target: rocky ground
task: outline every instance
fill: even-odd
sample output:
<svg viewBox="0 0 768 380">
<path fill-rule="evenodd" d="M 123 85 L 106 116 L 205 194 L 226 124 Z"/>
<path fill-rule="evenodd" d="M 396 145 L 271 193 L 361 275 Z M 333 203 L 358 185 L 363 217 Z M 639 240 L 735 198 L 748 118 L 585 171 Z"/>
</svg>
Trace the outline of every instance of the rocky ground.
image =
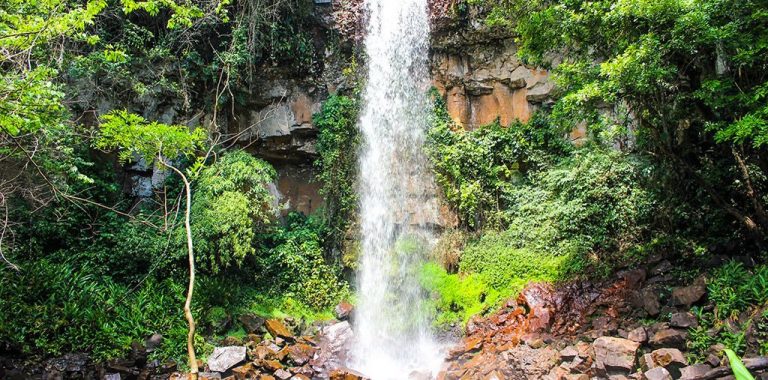
<svg viewBox="0 0 768 380">
<path fill-rule="evenodd" d="M 487 317 L 472 319 L 467 326 L 467 333 L 461 344 L 450 352 L 445 369 L 437 379 L 481 379 L 485 380 L 520 379 L 572 380 L 603 379 L 617 380 L 630 379 L 666 380 L 677 379 L 733 379 L 732 372 L 722 352 L 724 348 L 721 344 L 710 347 L 706 363 L 689 363 L 686 357 L 689 328 L 697 326 L 697 317 L 689 310 L 693 304 L 701 304 L 707 308 L 705 278 L 700 277 L 687 286 L 673 286 L 672 265 L 669 261 L 650 262 L 647 268 L 621 272 L 613 280 L 601 283 L 577 282 L 556 288 L 542 284 L 530 284 L 517 299 L 510 300 L 497 312 Z M 768 379 L 768 357 L 752 357 L 744 359 L 744 363 L 757 379 Z"/>
<path fill-rule="evenodd" d="M 443 371 L 436 375 L 436 379 L 487 380 L 522 379 L 571 380 L 604 379 L 614 380 L 631 379 L 665 380 L 672 379 L 733 379 L 730 367 L 723 357 L 721 345 L 711 346 L 705 363 L 690 363 L 687 358 L 688 329 L 700 323 L 690 309 L 693 304 L 707 308 L 705 279 L 701 277 L 683 286 L 674 286 L 673 265 L 667 261 L 655 261 L 644 268 L 620 272 L 612 280 L 598 283 L 579 281 L 554 287 L 546 284 L 531 284 L 491 315 L 473 318 L 466 326 L 466 335 L 448 354 Z M 309 326 L 300 326 L 293 320 L 263 319 L 254 315 L 242 315 L 238 321 L 249 334 L 244 338 L 227 337 L 201 364 L 200 380 L 220 379 L 297 380 L 307 379 L 362 380 L 365 376 L 344 367 L 353 333 L 349 318 L 353 312 L 352 305 L 342 303 L 336 308 L 337 320 Z M 149 360 L 151 352 L 162 342 L 162 336 L 156 335 L 134 346 L 129 358 L 100 364 L 94 363 L 85 354 L 69 354 L 31 366 L 18 359 L 0 358 L 0 379 L 131 379 L 150 380 L 187 378 L 174 364 Z M 757 379 L 768 379 L 768 357 L 747 357 L 743 362 Z M 431 378 L 420 373 L 414 373 L 411 380 Z"/>
</svg>

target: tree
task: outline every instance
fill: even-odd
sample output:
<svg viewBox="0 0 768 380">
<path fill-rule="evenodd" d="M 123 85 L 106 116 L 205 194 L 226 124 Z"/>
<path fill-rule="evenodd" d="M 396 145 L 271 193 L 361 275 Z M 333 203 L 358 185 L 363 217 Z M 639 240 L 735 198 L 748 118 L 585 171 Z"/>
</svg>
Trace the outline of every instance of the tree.
<svg viewBox="0 0 768 380">
<path fill-rule="evenodd" d="M 148 122 L 140 116 L 123 111 L 115 111 L 103 116 L 100 131 L 100 135 L 96 142 L 96 147 L 103 149 L 120 149 L 119 154 L 120 161 L 127 162 L 136 156 L 149 162 L 155 161 L 176 173 L 183 181 L 186 198 L 185 211 L 185 227 L 189 269 L 189 281 L 187 294 L 184 306 L 184 313 L 188 323 L 187 349 L 191 380 L 197 379 L 199 369 L 197 363 L 194 346 L 195 327 L 195 321 L 191 311 L 191 304 L 194 291 L 195 279 L 195 259 L 191 225 L 190 221 L 191 217 L 192 193 L 189 176 L 170 162 L 167 157 L 175 159 L 192 156 L 203 147 L 206 136 L 204 129 L 196 129 L 192 131 L 184 126 L 169 125 L 156 122 Z M 196 167 L 200 167 L 204 161 L 196 161 Z"/>
<path fill-rule="evenodd" d="M 593 138 L 608 142 L 635 137 L 639 151 L 655 159 L 657 168 L 668 168 L 668 175 L 659 181 L 667 192 L 691 202 L 703 196 L 738 223 L 737 227 L 751 235 L 760 246 L 768 233 L 768 214 L 765 209 L 768 128 L 768 3 L 764 0 L 626 0 L 619 1 L 509 0 L 498 2 L 474 0 L 493 9 L 489 20 L 493 24 L 514 29 L 518 35 L 519 53 L 528 63 L 551 68 L 562 95 L 551 111 L 552 120 L 566 128 L 586 123 Z"/>
</svg>

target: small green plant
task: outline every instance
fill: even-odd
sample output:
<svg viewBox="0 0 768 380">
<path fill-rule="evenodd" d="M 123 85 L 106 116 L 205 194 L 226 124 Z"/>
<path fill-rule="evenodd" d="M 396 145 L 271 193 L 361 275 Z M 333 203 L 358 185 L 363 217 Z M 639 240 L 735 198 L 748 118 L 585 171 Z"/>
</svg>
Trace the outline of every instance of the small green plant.
<svg viewBox="0 0 768 380">
<path fill-rule="evenodd" d="M 700 361 L 705 358 L 708 348 L 714 343 L 722 343 L 739 354 L 751 352 L 762 353 L 766 349 L 764 342 L 758 338 L 757 345 L 747 339 L 746 331 L 753 329 L 758 336 L 762 332 L 761 324 L 765 323 L 762 314 L 757 314 L 768 301 L 768 290 L 765 286 L 768 275 L 768 265 L 761 265 L 749 270 L 742 264 L 734 260 L 712 271 L 707 285 L 709 300 L 713 303 L 714 308 L 711 312 L 700 308 L 694 309 L 699 321 L 699 326 L 689 330 L 689 354 L 694 361 Z"/>
</svg>

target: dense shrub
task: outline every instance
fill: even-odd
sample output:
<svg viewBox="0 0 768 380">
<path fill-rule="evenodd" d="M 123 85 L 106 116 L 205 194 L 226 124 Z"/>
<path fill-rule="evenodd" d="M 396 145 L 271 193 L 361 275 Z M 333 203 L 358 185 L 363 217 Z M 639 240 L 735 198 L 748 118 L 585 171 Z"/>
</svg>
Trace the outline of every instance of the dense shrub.
<svg viewBox="0 0 768 380">
<path fill-rule="evenodd" d="M 449 270 L 456 260 L 454 250 L 461 249 L 457 274 L 435 274 L 434 268 L 428 268 L 433 289 L 440 293 L 441 301 L 436 303 L 442 321 L 454 318 L 466 319 L 468 313 L 494 306 L 495 297 L 486 297 L 477 305 L 462 300 L 471 299 L 475 303 L 478 294 L 512 295 L 530 281 L 556 281 L 579 276 L 599 276 L 618 266 L 631 265 L 653 249 L 647 248 L 654 239 L 654 211 L 658 207 L 654 193 L 646 189 L 649 176 L 648 164 L 636 156 L 594 144 L 579 148 L 563 146 L 565 139 L 559 136 L 542 119 L 528 124 L 516 123 L 505 129 L 497 123 L 471 131 L 457 129 L 449 122 L 439 122 L 431 129 L 429 149 L 439 184 L 447 201 L 459 215 L 462 227 L 471 230 L 481 228 L 474 236 L 467 235 L 456 241 L 458 234 L 452 233 L 436 245 L 436 256 Z M 438 104 L 436 120 L 444 120 Z M 463 291 L 470 292 L 462 297 L 456 295 Z"/>
<path fill-rule="evenodd" d="M 585 258 L 587 254 L 597 254 L 588 259 L 594 264 L 617 264 L 601 261 L 616 259 L 623 253 L 648 239 L 651 219 L 655 204 L 654 196 L 646 189 L 644 181 L 645 164 L 635 156 L 599 147 L 587 147 L 577 151 L 554 166 L 533 175 L 529 184 L 513 188 L 506 196 L 512 206 L 507 210 L 508 228 L 506 234 L 512 247 L 525 247 L 543 253 L 561 256 L 572 255 Z"/>
<path fill-rule="evenodd" d="M 23 352 L 41 352 L 52 354 L 75 351 L 91 351 L 99 359 L 105 359 L 125 354 L 133 341 L 142 339 L 155 332 L 163 332 L 185 324 L 180 307 L 183 303 L 183 285 L 172 280 L 160 281 L 150 278 L 137 288 L 118 283 L 108 277 L 95 274 L 75 263 L 55 263 L 45 259 L 20 265 L 23 271 L 16 273 L 5 273 L 0 279 L 0 306 L 4 311 L 0 317 L 0 340 Z"/>
<path fill-rule="evenodd" d="M 240 265 L 246 257 L 256 253 L 255 244 L 257 231 L 265 229 L 276 218 L 278 211 L 276 192 L 269 190 L 277 175 L 271 165 L 242 151 L 236 151 L 224 155 L 215 163 L 201 172 L 193 191 L 192 214 L 192 222 L 193 239 L 196 244 L 197 260 L 201 267 L 214 273 L 233 265 Z M 179 227 L 179 243 L 185 242 L 185 232 Z"/>
<path fill-rule="evenodd" d="M 563 138 L 561 133 L 550 127 L 542 117 L 537 116 L 529 123 L 516 122 L 509 126 L 502 126 L 497 122 L 469 131 L 463 129 L 455 124 L 447 113 L 443 99 L 433 94 L 434 106 L 430 129 L 428 134 L 427 151 L 433 165 L 436 178 L 446 200 L 456 213 L 462 227 L 478 230 L 486 226 L 498 228 L 505 226 L 504 210 L 513 206 L 505 196 L 515 185 L 521 183 L 528 172 L 546 167 L 559 155 L 572 149 Z"/>
<path fill-rule="evenodd" d="M 321 236 L 323 235 L 323 224 L 315 218 L 307 218 L 300 214 L 292 213 L 289 217 L 285 227 L 278 228 L 267 237 L 268 243 L 273 247 L 266 250 L 266 254 L 259 256 L 258 260 L 261 271 L 257 276 L 260 282 L 270 283 L 273 294 L 291 297 L 317 310 L 325 309 L 333 306 L 343 297 L 348 296 L 348 287 L 340 278 L 340 269 L 326 262 Z"/>
<path fill-rule="evenodd" d="M 157 332 L 166 338 L 156 357 L 182 359 L 186 350 L 186 324 L 182 312 L 187 277 L 186 256 L 180 219 L 174 213 L 166 217 L 150 204 L 138 207 L 131 218 L 92 205 L 82 206 L 63 202 L 37 214 L 28 214 L 29 225 L 19 226 L 17 240 L 25 241 L 8 254 L 21 267 L 19 273 L 0 267 L 0 306 L 9 312 L 0 314 L 0 341 L 20 353 L 54 355 L 74 351 L 92 352 L 98 360 L 124 356 L 131 344 Z M 268 184 L 276 178 L 274 168 L 242 151 L 222 154 L 217 162 L 202 170 L 193 183 L 192 228 L 200 271 L 193 301 L 193 312 L 198 322 L 198 333 L 207 335 L 228 334 L 237 315 L 243 313 L 312 319 L 330 317 L 329 308 L 348 295 L 348 286 L 340 279 L 339 270 L 325 261 L 324 240 L 326 226 L 318 219 L 291 214 L 282 226 L 276 216 L 277 204 Z M 121 205 L 119 187 L 112 185 L 111 176 L 94 176 L 93 189 L 87 189 L 100 199 Z M 179 179 L 171 175 L 166 184 L 170 200 L 178 193 Z M 199 353 L 210 348 L 201 335 L 196 338 Z"/>
</svg>

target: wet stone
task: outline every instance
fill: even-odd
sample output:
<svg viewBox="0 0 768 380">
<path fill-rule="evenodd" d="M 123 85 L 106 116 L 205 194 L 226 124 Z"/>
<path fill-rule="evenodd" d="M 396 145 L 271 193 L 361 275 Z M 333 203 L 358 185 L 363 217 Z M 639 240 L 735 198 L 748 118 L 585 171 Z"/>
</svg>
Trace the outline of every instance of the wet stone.
<svg viewBox="0 0 768 380">
<path fill-rule="evenodd" d="M 672 314 L 670 321 L 670 326 L 675 327 L 682 328 L 686 328 L 694 327 L 698 326 L 698 322 L 696 318 L 692 313 L 688 312 L 680 312 Z"/>
<path fill-rule="evenodd" d="M 644 373 L 644 376 L 649 380 L 673 380 L 673 378 L 669 372 L 669 371 L 662 367 L 657 367 L 649 370 Z"/>
</svg>

